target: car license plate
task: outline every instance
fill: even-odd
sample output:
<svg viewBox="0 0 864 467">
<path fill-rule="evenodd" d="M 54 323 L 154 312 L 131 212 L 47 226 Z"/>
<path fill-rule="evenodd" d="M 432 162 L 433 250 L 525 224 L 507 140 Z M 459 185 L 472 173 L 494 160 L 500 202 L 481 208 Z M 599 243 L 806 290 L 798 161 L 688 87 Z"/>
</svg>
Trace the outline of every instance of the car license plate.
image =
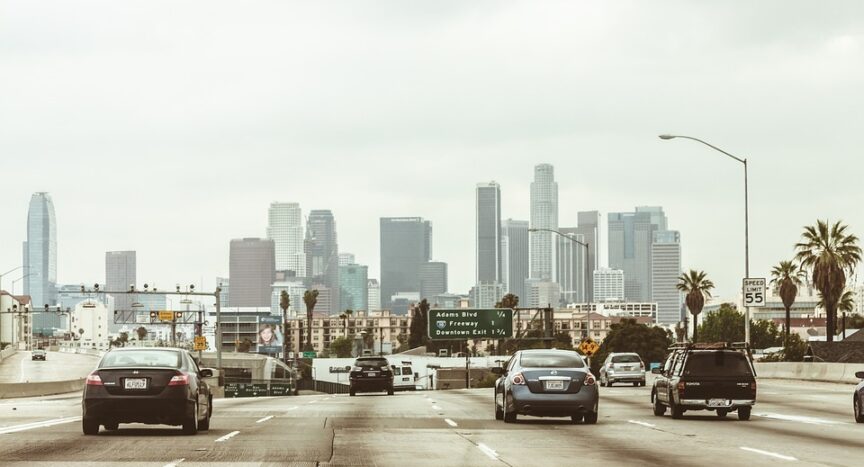
<svg viewBox="0 0 864 467">
<path fill-rule="evenodd" d="M 129 389 L 138 390 L 147 389 L 147 378 L 126 378 L 124 381 L 124 389 Z"/>
<path fill-rule="evenodd" d="M 563 390 L 564 388 L 564 381 L 545 381 L 545 389 L 548 390 Z"/>
<path fill-rule="evenodd" d="M 378 375 L 378 373 L 376 372 L 366 372 L 366 376 L 370 377 L 374 377 Z"/>
<path fill-rule="evenodd" d="M 708 403 L 708 407 L 725 407 L 729 405 L 727 400 L 725 399 L 709 399 Z"/>
</svg>

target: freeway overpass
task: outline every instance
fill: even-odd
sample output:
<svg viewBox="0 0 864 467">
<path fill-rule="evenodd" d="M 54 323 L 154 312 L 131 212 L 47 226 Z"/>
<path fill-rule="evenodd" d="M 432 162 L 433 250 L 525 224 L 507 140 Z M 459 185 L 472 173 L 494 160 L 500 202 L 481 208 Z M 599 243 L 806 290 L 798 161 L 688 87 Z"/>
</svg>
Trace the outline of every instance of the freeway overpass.
<svg viewBox="0 0 864 467">
<path fill-rule="evenodd" d="M 648 388 L 621 387 L 601 388 L 600 417 L 597 425 L 570 424 L 569 420 L 522 417 L 513 425 L 494 420 L 491 388 L 357 396 L 317 394 L 278 398 L 216 399 L 211 429 L 193 437 L 180 435 L 180 428 L 123 424 L 118 431 L 87 437 L 81 434 L 79 394 L 0 401 L 0 447 L 4 465 L 88 465 L 206 466 L 223 465 L 374 466 L 565 466 L 587 464 L 612 465 L 772 465 L 791 463 L 811 465 L 859 465 L 864 452 L 864 425 L 855 424 L 850 411 L 853 385 L 764 379 L 759 382 L 759 399 L 750 422 L 739 422 L 734 415 L 721 420 L 709 412 L 687 412 L 683 420 L 652 416 Z"/>
</svg>

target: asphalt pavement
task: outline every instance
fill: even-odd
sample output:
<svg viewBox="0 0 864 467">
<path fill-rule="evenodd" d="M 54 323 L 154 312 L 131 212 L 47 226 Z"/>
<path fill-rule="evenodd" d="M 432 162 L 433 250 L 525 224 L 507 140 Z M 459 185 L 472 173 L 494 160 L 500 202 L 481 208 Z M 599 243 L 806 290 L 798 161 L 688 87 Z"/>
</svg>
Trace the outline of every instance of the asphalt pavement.
<svg viewBox="0 0 864 467">
<path fill-rule="evenodd" d="M 89 465 L 203 466 L 222 465 L 377 466 L 548 466 L 599 465 L 773 465 L 780 464 L 860 466 L 864 457 L 864 424 L 854 424 L 851 408 L 853 385 L 770 380 L 759 382 L 759 396 L 750 421 L 742 422 L 733 414 L 721 420 L 710 412 L 687 412 L 682 420 L 653 416 L 649 401 L 649 386 L 601 388 L 600 417 L 597 425 L 572 424 L 569 419 L 520 417 L 515 425 L 494 420 L 491 389 L 460 390 L 350 396 L 324 394 L 277 398 L 216 399 L 211 429 L 194 436 L 182 436 L 179 427 L 124 425 L 116 432 L 102 432 L 97 436 L 84 436 L 81 431 L 79 394 L 0 401 L 0 451 L 3 465 Z"/>
<path fill-rule="evenodd" d="M 0 383 L 42 382 L 67 380 L 83 378 L 93 370 L 99 361 L 95 356 L 57 352 L 47 352 L 45 361 L 38 360 L 33 361 L 31 351 L 19 351 L 0 363 Z"/>
</svg>

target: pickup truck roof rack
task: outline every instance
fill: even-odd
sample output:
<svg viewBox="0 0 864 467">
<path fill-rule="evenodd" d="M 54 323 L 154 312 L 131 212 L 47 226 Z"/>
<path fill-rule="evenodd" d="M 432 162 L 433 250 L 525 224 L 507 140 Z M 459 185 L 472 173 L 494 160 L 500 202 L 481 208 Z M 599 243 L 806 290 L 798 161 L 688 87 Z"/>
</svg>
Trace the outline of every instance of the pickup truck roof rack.
<svg viewBox="0 0 864 467">
<path fill-rule="evenodd" d="M 667 349 L 670 350 L 716 350 L 745 350 L 749 353 L 750 349 L 746 342 L 725 342 L 703 343 L 695 343 L 689 342 L 687 343 L 680 343 L 674 344 Z"/>
</svg>

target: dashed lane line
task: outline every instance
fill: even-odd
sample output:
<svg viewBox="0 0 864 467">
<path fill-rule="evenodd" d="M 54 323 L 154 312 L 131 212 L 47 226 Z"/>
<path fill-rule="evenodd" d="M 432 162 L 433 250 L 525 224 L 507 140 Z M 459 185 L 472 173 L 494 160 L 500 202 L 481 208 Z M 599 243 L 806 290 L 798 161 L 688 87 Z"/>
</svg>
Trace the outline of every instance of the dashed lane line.
<svg viewBox="0 0 864 467">
<path fill-rule="evenodd" d="M 773 413 L 756 413 L 755 415 L 759 417 L 807 424 L 818 425 L 838 425 L 849 424 L 844 422 L 828 420 L 817 418 L 804 416 L 788 415 Z"/>
<path fill-rule="evenodd" d="M 260 419 L 255 422 L 258 423 L 262 423 L 267 421 L 275 417 L 272 415 L 269 416 L 265 417 Z"/>
<path fill-rule="evenodd" d="M 186 459 L 184 458 L 179 458 L 181 459 L 177 459 L 173 460 L 169 463 L 162 467 L 176 467 Z"/>
<path fill-rule="evenodd" d="M 432 408 L 434 410 L 438 411 L 442 411 L 443 409 L 437 405 L 433 405 Z"/>
<path fill-rule="evenodd" d="M 488 446 L 483 443 L 477 443 L 477 447 L 486 455 L 491 459 L 497 461 L 498 459 L 499 461 L 497 452 L 495 450 Z"/>
<path fill-rule="evenodd" d="M 69 417 L 25 424 L 21 425 L 0 428 L 0 434 L 5 434 L 18 432 L 33 429 L 47 427 L 62 424 L 78 421 L 83 417 L 77 416 L 75 417 Z"/>
<path fill-rule="evenodd" d="M 650 428 L 656 428 L 656 425 L 650 423 L 634 420 L 628 420 L 628 424 L 629 423 Z"/>
<path fill-rule="evenodd" d="M 215 440 L 215 442 L 223 442 L 228 440 L 240 433 L 240 431 L 234 431 L 232 432 L 227 434 Z"/>
<path fill-rule="evenodd" d="M 452 420 L 448 418 L 443 420 L 452 427 L 456 427 L 458 426 L 457 423 Z"/>
<path fill-rule="evenodd" d="M 762 450 L 748 447 L 741 446 L 740 449 L 746 451 L 755 453 L 770 457 L 788 461 L 797 461 L 798 459 L 794 457 L 776 453 Z"/>
</svg>

